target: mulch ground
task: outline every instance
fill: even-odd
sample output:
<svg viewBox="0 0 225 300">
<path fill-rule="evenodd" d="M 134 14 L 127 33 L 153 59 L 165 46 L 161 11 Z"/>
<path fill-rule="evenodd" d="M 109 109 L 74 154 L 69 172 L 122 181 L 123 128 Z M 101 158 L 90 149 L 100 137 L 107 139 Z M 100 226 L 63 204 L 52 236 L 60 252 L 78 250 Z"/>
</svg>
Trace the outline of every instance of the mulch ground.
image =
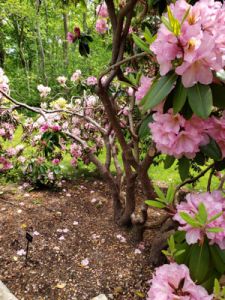
<svg viewBox="0 0 225 300">
<path fill-rule="evenodd" d="M 0 278 L 19 300 L 88 300 L 102 293 L 110 299 L 126 300 L 145 299 L 148 288 L 148 281 L 151 277 L 152 271 L 149 261 L 149 255 L 151 236 L 145 239 L 144 244 L 134 245 L 131 241 L 130 231 L 120 228 L 114 224 L 112 216 L 112 207 L 109 194 L 104 183 L 99 180 L 80 180 L 73 183 L 65 183 L 65 187 L 60 192 L 48 191 L 36 191 L 26 192 L 18 186 L 0 187 Z M 34 238 L 29 250 L 28 260 L 26 261 L 25 255 L 21 255 L 26 249 L 26 231 L 35 232 Z M 157 212 L 151 212 L 157 219 Z"/>
</svg>

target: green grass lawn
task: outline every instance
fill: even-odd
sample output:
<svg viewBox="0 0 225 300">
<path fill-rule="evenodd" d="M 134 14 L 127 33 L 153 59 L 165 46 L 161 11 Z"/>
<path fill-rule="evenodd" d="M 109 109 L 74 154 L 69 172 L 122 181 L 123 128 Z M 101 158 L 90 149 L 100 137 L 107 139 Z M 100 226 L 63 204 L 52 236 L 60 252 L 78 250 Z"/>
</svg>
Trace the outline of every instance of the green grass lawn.
<svg viewBox="0 0 225 300">
<path fill-rule="evenodd" d="M 151 166 L 149 170 L 149 174 L 153 181 L 159 183 L 177 185 L 182 182 L 176 169 L 176 163 L 169 169 L 164 169 L 162 160 L 157 166 Z M 96 170 L 95 166 L 92 163 L 87 166 L 82 163 L 79 164 L 79 168 L 76 168 L 70 165 L 71 158 L 69 154 L 66 154 L 63 159 L 61 166 L 65 177 L 70 178 L 75 178 L 81 176 L 81 175 L 86 176 L 93 174 Z M 15 147 L 16 145 L 21 144 L 22 127 L 19 127 L 16 131 L 13 140 L 5 142 L 4 145 L 5 148 L 11 147 Z M 205 191 L 207 186 L 209 171 L 205 176 L 200 179 L 194 187 L 191 185 L 187 185 L 188 188 L 200 191 Z M 213 175 L 212 185 L 212 189 L 216 189 L 219 184 L 219 180 Z M 31 147 L 27 147 L 24 153 L 27 155 L 31 152 L 36 150 Z M 102 151 L 99 157 L 100 161 L 104 161 L 105 151 Z M 113 164 L 110 170 L 115 171 L 114 165 Z M 122 161 L 120 157 L 120 162 L 122 166 Z M 193 174 L 194 176 L 197 174 Z"/>
</svg>

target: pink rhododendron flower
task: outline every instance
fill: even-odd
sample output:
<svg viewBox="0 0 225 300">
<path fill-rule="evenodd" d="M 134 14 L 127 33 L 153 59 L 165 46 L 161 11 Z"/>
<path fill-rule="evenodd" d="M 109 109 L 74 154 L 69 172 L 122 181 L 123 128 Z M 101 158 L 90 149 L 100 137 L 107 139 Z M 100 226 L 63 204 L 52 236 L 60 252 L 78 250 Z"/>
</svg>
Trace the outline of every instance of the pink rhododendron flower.
<svg viewBox="0 0 225 300">
<path fill-rule="evenodd" d="M 107 21 L 104 19 L 97 19 L 96 24 L 96 30 L 98 33 L 103 34 L 107 32 L 108 28 Z"/>
<path fill-rule="evenodd" d="M 204 130 L 206 126 L 204 120 L 201 119 L 195 116 L 188 120 L 186 120 L 179 114 L 174 115 L 171 108 L 167 113 L 164 114 L 160 112 L 153 114 L 154 122 L 149 124 L 150 130 L 151 128 L 152 138 L 156 144 L 157 149 L 164 153 L 175 157 L 176 158 L 181 158 L 183 155 L 190 159 L 195 157 L 196 153 L 200 151 L 199 147 L 202 145 L 207 144 L 208 140 L 208 136 L 205 134 Z"/>
<path fill-rule="evenodd" d="M 70 43 L 74 43 L 77 39 L 78 38 L 80 37 L 81 31 L 80 33 L 80 29 L 79 27 L 75 27 L 74 29 L 74 33 L 68 32 L 67 35 L 67 41 Z"/>
<path fill-rule="evenodd" d="M 74 165 L 76 165 L 78 158 L 81 157 L 82 153 L 82 149 L 80 145 L 74 143 L 74 144 L 71 145 L 70 150 L 70 151 L 72 158 L 71 164 Z"/>
<path fill-rule="evenodd" d="M 196 243 L 201 240 L 206 236 L 210 240 L 210 244 L 217 244 L 221 249 L 225 250 L 225 199 L 220 191 L 214 191 L 210 193 L 187 194 L 186 198 L 186 202 L 184 201 L 177 205 L 177 212 L 173 219 L 179 222 L 180 224 L 179 230 L 186 231 L 186 239 L 188 244 L 192 244 Z M 206 225 L 205 228 L 194 228 L 181 218 L 180 212 L 188 213 L 193 218 L 198 212 L 198 208 L 201 203 L 203 203 L 206 209 L 208 216 L 208 220 L 217 214 L 222 213 L 220 217 Z M 209 232 L 206 230 L 213 227 L 221 228 L 224 230 L 220 232 Z"/>
<path fill-rule="evenodd" d="M 152 83 L 152 79 L 148 77 L 144 76 L 142 76 L 140 81 L 140 85 L 138 89 L 135 94 L 136 99 L 137 103 L 141 101 L 144 97 L 150 88 Z"/>
<path fill-rule="evenodd" d="M 42 98 L 46 98 L 49 94 L 51 92 L 51 88 L 43 85 L 41 84 L 42 85 L 38 85 L 37 88 L 40 93 L 40 95 Z"/>
<path fill-rule="evenodd" d="M 1 156 L 0 157 L 0 172 L 3 172 L 9 170 L 13 168 L 13 166 L 10 161 L 8 161 L 5 157 Z"/>
<path fill-rule="evenodd" d="M 15 129 L 13 125 L 9 123 L 3 122 L 5 123 L 1 123 L 0 126 L 0 136 L 4 139 L 10 140 L 14 137 L 13 136 Z"/>
<path fill-rule="evenodd" d="M 225 26 L 225 6 L 219 2 L 214 0 L 210 1 L 201 0 L 192 6 L 183 0 L 178 0 L 175 4 L 171 4 L 170 7 L 173 14 L 181 24 L 181 28 L 177 35 L 167 29 L 164 24 L 161 24 L 158 32 L 157 39 L 151 44 L 151 49 L 156 55 L 157 60 L 160 66 L 160 74 L 164 75 L 171 70 L 174 69 L 177 74 L 182 76 L 182 81 L 185 87 L 190 87 L 199 82 L 203 84 L 210 84 L 213 80 L 213 71 L 218 71 L 224 67 L 225 63 L 224 57 L 225 53 L 225 36 L 224 32 Z M 183 18 L 188 10 L 190 10 L 185 20 L 182 22 Z M 164 17 L 168 18 L 167 13 Z"/>
<path fill-rule="evenodd" d="M 166 264 L 156 269 L 155 273 L 150 281 L 151 285 L 150 289 L 148 292 L 147 300 L 212 300 L 214 295 L 209 295 L 206 290 L 202 287 L 195 284 L 192 280 L 190 276 L 189 269 L 184 264 L 180 265 L 174 263 Z"/>
<path fill-rule="evenodd" d="M 218 144 L 221 150 L 223 158 L 225 157 L 225 112 L 223 112 L 223 115 L 219 118 L 213 116 L 207 120 L 207 127 L 206 131 Z"/>
<path fill-rule="evenodd" d="M 40 127 L 40 131 L 44 133 L 44 132 L 48 131 L 49 127 L 49 125 L 50 124 L 46 123 L 44 124 Z"/>
<path fill-rule="evenodd" d="M 52 125 L 51 128 L 54 132 L 60 131 L 61 130 L 61 126 L 57 125 Z"/>
<path fill-rule="evenodd" d="M 108 11 L 107 6 L 105 2 L 102 2 L 104 3 L 98 5 L 96 9 L 96 12 L 97 16 L 104 18 L 106 18 L 110 15 L 108 15 Z"/>
<path fill-rule="evenodd" d="M 79 80 L 79 79 L 81 75 L 81 70 L 76 70 L 71 77 L 71 79 L 70 80 L 74 82 Z"/>
<path fill-rule="evenodd" d="M 67 34 L 67 41 L 70 43 L 74 43 L 75 41 L 75 35 L 73 33 L 69 32 Z"/>
<path fill-rule="evenodd" d="M 57 165 L 60 163 L 60 160 L 56 158 L 52 160 L 52 164 Z"/>
<path fill-rule="evenodd" d="M 91 76 L 87 78 L 86 82 L 88 86 L 93 86 L 97 84 L 97 78 L 93 76 Z"/>
<path fill-rule="evenodd" d="M 134 95 L 134 89 L 131 87 L 130 86 L 127 90 L 128 95 L 131 97 Z"/>
<path fill-rule="evenodd" d="M 58 83 L 63 86 L 65 86 L 67 79 L 65 76 L 59 76 L 57 79 Z"/>
<path fill-rule="evenodd" d="M 131 73 L 135 72 L 133 68 L 131 67 L 126 67 L 125 69 L 125 73 L 123 74 L 127 75 Z"/>
</svg>

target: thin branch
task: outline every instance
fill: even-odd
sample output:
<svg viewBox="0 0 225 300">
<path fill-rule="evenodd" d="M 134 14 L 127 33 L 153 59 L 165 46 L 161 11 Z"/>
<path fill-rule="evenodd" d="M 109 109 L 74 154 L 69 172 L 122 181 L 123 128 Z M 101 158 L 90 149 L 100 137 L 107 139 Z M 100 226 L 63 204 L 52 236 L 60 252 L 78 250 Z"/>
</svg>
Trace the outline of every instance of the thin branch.
<svg viewBox="0 0 225 300">
<path fill-rule="evenodd" d="M 112 65 L 100 75 L 99 79 L 98 80 L 100 84 L 102 77 L 108 74 L 111 70 L 115 70 L 117 67 L 121 66 L 121 65 L 133 60 L 134 59 L 143 57 L 148 55 L 150 54 L 146 52 L 143 52 L 139 53 L 124 59 Z"/>
<path fill-rule="evenodd" d="M 176 187 L 175 194 L 177 193 L 177 190 L 178 192 L 180 188 L 187 184 L 189 184 L 193 183 L 205 175 L 208 171 L 214 167 L 215 163 L 210 164 L 205 170 L 204 170 L 200 172 L 197 176 L 193 178 L 189 178 L 184 181 L 179 185 Z"/>
<path fill-rule="evenodd" d="M 210 192 L 211 190 L 211 184 L 213 175 L 215 171 L 215 167 L 213 167 L 210 172 L 207 185 L 207 191 Z"/>
<path fill-rule="evenodd" d="M 5 93 L 1 88 L 0 90 L 0 94 L 1 94 L 6 98 L 16 105 L 27 109 L 31 111 L 35 112 L 42 115 L 46 121 L 46 117 L 41 109 L 39 108 L 32 107 L 24 103 L 18 101 L 14 99 L 10 96 Z"/>
</svg>

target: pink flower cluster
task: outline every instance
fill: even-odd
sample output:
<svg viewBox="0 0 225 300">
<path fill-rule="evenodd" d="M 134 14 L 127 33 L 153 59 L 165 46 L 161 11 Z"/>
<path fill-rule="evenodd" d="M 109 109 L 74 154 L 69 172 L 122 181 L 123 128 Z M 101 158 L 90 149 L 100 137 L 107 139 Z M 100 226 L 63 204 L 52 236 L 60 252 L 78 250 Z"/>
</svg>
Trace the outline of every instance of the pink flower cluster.
<svg viewBox="0 0 225 300">
<path fill-rule="evenodd" d="M 173 219 L 179 222 L 180 224 L 179 230 L 186 231 L 186 240 L 188 244 L 192 244 L 196 243 L 201 240 L 206 236 L 210 240 L 210 244 L 217 244 L 221 249 L 225 250 L 225 199 L 222 195 L 220 191 L 214 191 L 210 193 L 188 194 L 186 197 L 187 202 L 182 202 L 176 206 L 177 212 Z M 204 204 L 207 211 L 208 216 L 208 220 L 214 216 L 221 213 L 223 214 L 220 217 L 206 225 L 204 229 L 202 228 L 194 228 L 190 225 L 185 222 L 180 215 L 181 211 L 187 213 L 193 218 L 198 212 L 198 208 L 201 202 Z M 215 233 L 216 232 L 209 232 L 206 230 L 213 227 L 222 228 L 223 231 Z"/>
<path fill-rule="evenodd" d="M 1 90 L 6 93 L 9 94 L 9 81 L 8 77 L 4 74 L 4 72 L 2 68 L 0 68 L 0 90 Z M 0 92 L 0 99 L 2 98 L 2 94 Z"/>
<path fill-rule="evenodd" d="M 225 112 L 223 112 L 223 115 L 219 118 L 215 118 L 217 117 L 213 116 L 206 121 L 207 123 L 207 127 L 206 132 L 214 139 L 215 139 L 219 146 L 221 150 L 223 158 L 225 157 Z"/>
<path fill-rule="evenodd" d="M 53 132 L 57 132 L 61 130 L 61 126 L 56 124 L 51 125 L 47 123 L 45 123 L 40 126 L 40 131 L 44 133 L 45 132 L 49 130 L 52 130 Z"/>
<path fill-rule="evenodd" d="M 108 11 L 107 6 L 105 2 L 102 2 L 104 3 L 98 5 L 96 9 L 96 13 L 98 17 L 98 18 L 96 22 L 96 31 L 101 34 L 103 34 L 107 32 L 108 28 L 107 19 L 109 15 L 108 16 Z"/>
<path fill-rule="evenodd" d="M 5 157 L 1 156 L 0 157 L 0 173 L 8 170 L 13 168 L 13 166 L 10 161 L 8 161 Z"/>
<path fill-rule="evenodd" d="M 81 34 L 80 29 L 79 27 L 74 27 L 74 33 L 68 32 L 67 35 L 67 41 L 70 43 L 75 43 L 76 40 L 79 39 Z"/>
<path fill-rule="evenodd" d="M 174 263 L 166 264 L 156 269 L 155 273 L 152 280 L 150 281 L 151 285 L 150 289 L 148 293 L 147 300 L 173 300 L 177 299 L 182 300 L 212 300 L 213 296 L 208 294 L 206 290 L 202 287 L 194 283 L 191 279 L 189 269 L 184 264 L 180 265 Z"/>
<path fill-rule="evenodd" d="M 3 123 L 1 124 L 0 125 L 0 137 L 1 137 L 6 140 L 7 138 L 7 140 L 11 140 L 13 137 L 13 136 L 15 129 L 13 125 L 9 123 Z"/>
<path fill-rule="evenodd" d="M 77 164 L 77 161 L 80 156 L 81 158 L 82 152 L 82 150 L 80 145 L 73 143 L 75 144 L 72 144 L 70 148 L 70 152 L 72 157 L 72 159 L 71 163 L 73 166 Z"/>
<path fill-rule="evenodd" d="M 102 2 L 104 3 L 98 5 L 96 9 L 96 12 L 97 16 L 104 18 L 107 18 L 109 16 L 107 6 L 105 2 Z"/>
<path fill-rule="evenodd" d="M 218 71 L 225 66 L 225 62 L 224 58 L 225 52 L 225 36 L 224 32 L 225 28 L 225 5 L 218 1 L 210 0 L 203 0 L 197 1 L 195 5 L 191 6 L 184 0 L 179 0 L 169 6 L 174 17 L 179 21 L 181 27 L 180 32 L 174 33 L 168 29 L 164 24 L 161 24 L 158 33 L 157 38 L 151 46 L 151 49 L 156 55 L 157 60 L 160 65 L 160 74 L 164 75 L 172 69 L 174 69 L 177 74 L 182 76 L 182 82 L 185 87 L 190 87 L 199 82 L 203 84 L 210 84 L 213 80 L 213 71 Z M 188 14 L 185 20 L 182 24 L 182 21 L 187 12 Z M 164 17 L 168 18 L 167 13 Z"/>
<path fill-rule="evenodd" d="M 138 103 L 144 98 L 144 97 L 150 88 L 152 84 L 153 79 L 146 76 L 142 76 L 140 80 L 140 85 L 138 89 L 135 94 L 137 104 Z"/>
<path fill-rule="evenodd" d="M 81 76 L 81 70 L 76 70 L 72 75 L 70 80 L 73 82 L 75 82 L 79 80 Z"/>
<path fill-rule="evenodd" d="M 37 88 L 40 94 L 41 98 L 45 98 L 50 94 L 51 90 L 51 88 L 47 86 L 45 86 L 41 84 L 37 86 Z"/>
<path fill-rule="evenodd" d="M 57 82 L 62 86 L 65 86 L 66 84 L 67 78 L 64 76 L 60 76 L 57 78 Z"/>
<path fill-rule="evenodd" d="M 149 124 L 150 130 L 151 128 L 152 138 L 156 144 L 157 149 L 166 154 L 173 156 L 178 159 L 184 156 L 190 159 L 194 158 L 196 154 L 200 149 L 198 148 L 202 145 L 207 144 L 209 140 L 207 135 L 204 130 L 205 130 L 205 121 L 195 116 L 194 115 L 191 119 L 187 120 L 181 115 L 179 113 L 174 115 L 171 108 L 167 113 L 164 114 L 160 112 L 153 114 L 154 122 Z"/>
<path fill-rule="evenodd" d="M 87 78 L 86 83 L 88 86 L 93 86 L 97 84 L 97 78 L 93 76 L 91 76 Z"/>
</svg>

